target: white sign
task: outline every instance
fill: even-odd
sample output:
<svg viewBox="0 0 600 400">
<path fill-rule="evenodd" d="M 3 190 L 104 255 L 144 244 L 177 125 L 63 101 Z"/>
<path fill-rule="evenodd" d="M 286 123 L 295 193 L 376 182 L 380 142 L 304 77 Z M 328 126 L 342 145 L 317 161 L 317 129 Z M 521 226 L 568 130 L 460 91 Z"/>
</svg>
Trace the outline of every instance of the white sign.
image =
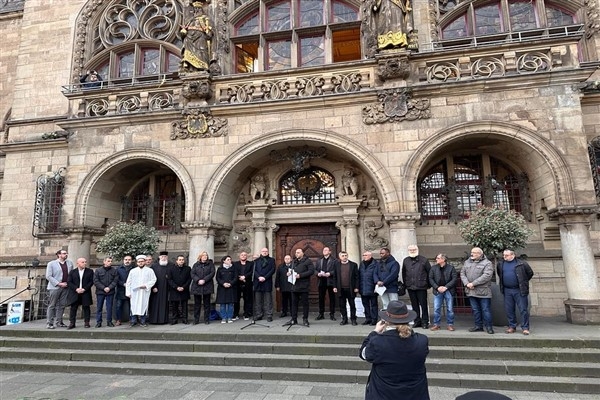
<svg viewBox="0 0 600 400">
<path fill-rule="evenodd" d="M 18 301 L 16 302 L 9 302 L 7 310 L 7 325 L 18 324 L 23 322 L 24 313 L 25 307 L 25 301 Z"/>
</svg>

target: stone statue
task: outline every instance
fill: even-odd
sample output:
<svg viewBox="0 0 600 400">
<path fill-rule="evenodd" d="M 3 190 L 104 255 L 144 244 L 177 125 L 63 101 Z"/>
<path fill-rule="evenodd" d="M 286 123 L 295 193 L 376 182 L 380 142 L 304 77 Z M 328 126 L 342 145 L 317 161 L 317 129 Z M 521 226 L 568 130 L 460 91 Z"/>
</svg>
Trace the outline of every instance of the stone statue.
<svg viewBox="0 0 600 400">
<path fill-rule="evenodd" d="M 373 186 L 371 186 L 367 201 L 369 208 L 377 208 L 379 205 L 379 201 L 376 188 Z"/>
<path fill-rule="evenodd" d="M 358 184 L 357 179 L 354 175 L 353 169 L 347 168 L 344 172 L 342 179 L 342 186 L 344 195 L 348 195 L 357 196 L 358 192 Z"/>
<path fill-rule="evenodd" d="M 412 15 L 412 8 L 410 0 L 375 0 L 373 7 L 373 17 L 374 15 L 377 34 L 377 45 L 378 49 L 409 47 L 408 34 L 413 30 Z"/>
<path fill-rule="evenodd" d="M 250 193 L 252 200 L 260 200 L 266 198 L 266 183 L 263 175 L 257 175 L 252 178 L 250 185 Z"/>
<path fill-rule="evenodd" d="M 199 0 L 191 2 L 192 15 L 189 21 L 180 29 L 180 34 L 183 41 L 181 65 L 181 71 L 185 72 L 208 71 L 212 56 L 211 47 L 211 43 L 213 36 L 213 30 L 209 18 L 206 14 L 204 8 L 209 0 Z"/>
</svg>

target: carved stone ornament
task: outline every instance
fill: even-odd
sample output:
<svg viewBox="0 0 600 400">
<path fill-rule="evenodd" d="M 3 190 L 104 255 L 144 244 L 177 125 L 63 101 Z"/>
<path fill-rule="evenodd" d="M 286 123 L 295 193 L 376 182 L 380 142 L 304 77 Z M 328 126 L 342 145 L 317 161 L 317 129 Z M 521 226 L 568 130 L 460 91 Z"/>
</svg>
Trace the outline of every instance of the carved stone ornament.
<svg viewBox="0 0 600 400">
<path fill-rule="evenodd" d="M 590 38 L 599 32 L 600 32 L 600 0 L 585 0 L 584 3 L 586 7 L 586 11 L 587 21 L 585 32 L 586 32 L 586 37 Z"/>
<path fill-rule="evenodd" d="M 5 13 L 21 11 L 23 11 L 25 1 L 23 0 L 1 0 L 0 3 L 0 14 Z"/>
<path fill-rule="evenodd" d="M 203 74 L 203 76 L 197 79 L 193 79 L 189 80 L 184 77 L 184 82 L 182 90 L 182 96 L 190 101 L 197 100 L 207 100 L 211 98 L 212 94 L 210 78 L 207 74 Z"/>
<path fill-rule="evenodd" d="M 410 74 L 410 66 L 408 61 L 408 57 L 405 53 L 404 55 L 389 57 L 377 57 L 378 64 L 378 68 L 377 73 L 379 78 L 384 81 L 388 80 L 397 79 L 402 79 L 406 80 Z"/>
<path fill-rule="evenodd" d="M 173 140 L 179 139 L 200 138 L 227 136 L 228 132 L 228 122 L 226 119 L 213 117 L 209 109 L 187 109 L 182 112 L 184 118 L 180 121 L 172 122 L 172 133 L 170 138 Z"/>
<path fill-rule="evenodd" d="M 365 222 L 364 227 L 365 244 L 364 245 L 366 250 L 372 251 L 383 247 L 387 247 L 389 243 L 387 239 L 379 236 L 377 232 L 385 226 L 383 221 L 370 220 Z"/>
<path fill-rule="evenodd" d="M 363 122 L 366 124 L 374 124 L 390 122 L 400 122 L 406 120 L 412 121 L 419 119 L 427 119 L 431 117 L 430 108 L 430 101 L 427 99 L 412 99 L 412 90 L 409 88 L 398 88 L 394 89 L 389 89 L 378 92 L 379 103 L 370 105 L 363 106 L 362 112 L 363 116 Z"/>
</svg>

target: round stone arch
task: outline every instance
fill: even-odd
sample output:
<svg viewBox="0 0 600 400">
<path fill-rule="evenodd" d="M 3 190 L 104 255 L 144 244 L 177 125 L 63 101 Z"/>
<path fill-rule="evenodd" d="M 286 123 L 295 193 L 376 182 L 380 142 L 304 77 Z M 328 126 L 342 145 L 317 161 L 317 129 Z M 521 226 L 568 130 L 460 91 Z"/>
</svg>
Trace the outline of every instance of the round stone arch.
<svg viewBox="0 0 600 400">
<path fill-rule="evenodd" d="M 402 192 L 405 196 L 407 206 L 414 212 L 418 212 L 417 186 L 419 175 L 426 164 L 439 153 L 453 144 L 468 140 L 475 140 L 484 143 L 505 142 L 527 156 L 527 163 L 543 170 L 537 174 L 549 173 L 552 179 L 554 197 L 551 204 L 545 203 L 549 209 L 562 205 L 574 205 L 572 181 L 568 167 L 561 154 L 544 138 L 534 131 L 517 124 L 497 121 L 479 121 L 459 124 L 440 131 L 425 141 L 416 149 L 406 165 L 404 173 L 405 178 L 402 182 Z"/>
<path fill-rule="evenodd" d="M 91 170 L 80 184 L 76 197 L 76 201 L 74 211 L 74 223 L 78 226 L 84 226 L 85 225 L 87 211 L 89 200 L 95 186 L 98 182 L 108 171 L 122 163 L 134 160 L 152 161 L 167 166 L 177 176 L 181 183 L 183 188 L 186 200 L 185 205 L 185 221 L 194 220 L 195 189 L 191 177 L 188 172 L 180 162 L 175 158 L 163 152 L 154 149 L 142 148 L 137 149 L 130 149 L 119 152 L 98 164 Z"/>
<path fill-rule="evenodd" d="M 369 149 L 348 137 L 332 131 L 312 129 L 292 129 L 263 134 L 240 147 L 239 151 L 233 153 L 221 163 L 211 177 L 201 197 L 199 216 L 200 220 L 223 225 L 230 225 L 230 221 L 220 220 L 215 214 L 215 208 L 223 208 L 232 194 L 231 188 L 235 187 L 237 182 L 245 177 L 244 170 L 253 165 L 258 164 L 269 156 L 270 152 L 275 149 L 281 149 L 295 145 L 302 146 L 306 145 L 318 147 L 323 146 L 336 150 L 346 156 L 366 173 L 376 186 L 382 198 L 382 209 L 387 213 L 399 213 L 400 201 L 396 188 L 386 168 L 372 153 Z"/>
</svg>

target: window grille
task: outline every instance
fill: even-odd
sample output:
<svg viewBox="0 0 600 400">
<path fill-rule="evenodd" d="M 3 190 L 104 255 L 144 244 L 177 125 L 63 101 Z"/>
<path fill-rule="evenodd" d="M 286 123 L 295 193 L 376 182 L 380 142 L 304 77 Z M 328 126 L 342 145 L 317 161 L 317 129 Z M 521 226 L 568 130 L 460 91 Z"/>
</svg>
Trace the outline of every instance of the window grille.
<svg viewBox="0 0 600 400">
<path fill-rule="evenodd" d="M 66 168 L 61 168 L 53 174 L 46 174 L 40 175 L 37 179 L 32 235 L 36 237 L 41 233 L 55 233 L 59 232 L 61 220 L 63 201 Z"/>
</svg>

